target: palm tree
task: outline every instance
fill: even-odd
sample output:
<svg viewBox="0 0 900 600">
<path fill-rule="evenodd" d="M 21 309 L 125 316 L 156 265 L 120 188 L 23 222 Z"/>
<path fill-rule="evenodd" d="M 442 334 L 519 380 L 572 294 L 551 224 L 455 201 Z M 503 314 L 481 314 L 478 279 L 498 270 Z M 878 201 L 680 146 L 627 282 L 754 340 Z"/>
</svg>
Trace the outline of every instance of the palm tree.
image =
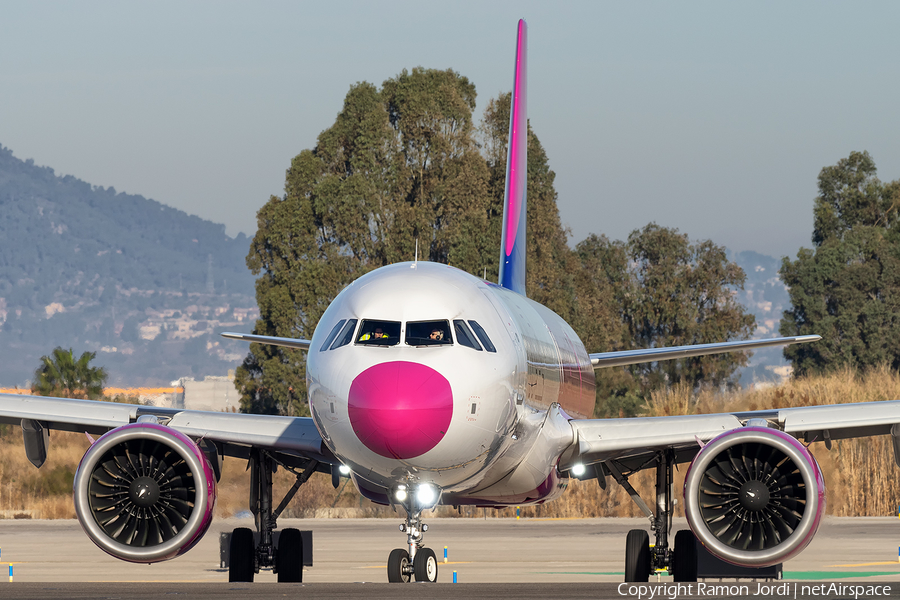
<svg viewBox="0 0 900 600">
<path fill-rule="evenodd" d="M 107 378 L 107 371 L 101 367 L 91 367 L 89 363 L 96 357 L 96 352 L 84 352 L 76 362 L 72 349 L 65 350 L 61 347 L 57 347 L 52 351 L 51 356 L 43 356 L 41 366 L 35 371 L 32 392 L 38 395 L 85 399 L 97 399 L 102 396 L 103 386 Z"/>
</svg>

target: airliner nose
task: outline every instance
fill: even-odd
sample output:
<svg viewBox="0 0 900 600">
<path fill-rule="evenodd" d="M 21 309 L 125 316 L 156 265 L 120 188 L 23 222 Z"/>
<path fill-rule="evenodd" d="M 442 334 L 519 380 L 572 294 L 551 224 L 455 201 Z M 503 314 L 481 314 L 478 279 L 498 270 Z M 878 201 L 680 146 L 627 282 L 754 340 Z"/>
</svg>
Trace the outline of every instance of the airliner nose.
<svg viewBox="0 0 900 600">
<path fill-rule="evenodd" d="M 372 366 L 358 375 L 351 384 L 348 402 L 350 421 L 357 436 L 366 447 L 384 457 L 406 459 L 421 455 L 435 447 L 445 435 L 451 419 L 453 401 L 449 381 L 437 371 L 421 364 L 402 361 L 395 361 Z"/>
</svg>

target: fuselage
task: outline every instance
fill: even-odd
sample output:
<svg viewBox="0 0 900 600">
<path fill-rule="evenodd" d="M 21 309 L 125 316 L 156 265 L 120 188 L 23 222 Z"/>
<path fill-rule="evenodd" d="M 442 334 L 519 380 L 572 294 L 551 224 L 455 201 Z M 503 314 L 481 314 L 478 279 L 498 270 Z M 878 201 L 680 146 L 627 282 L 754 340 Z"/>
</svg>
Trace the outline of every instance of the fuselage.
<svg viewBox="0 0 900 600">
<path fill-rule="evenodd" d="M 366 274 L 341 292 L 322 316 L 309 348 L 307 370 L 310 411 L 328 448 L 352 471 L 354 482 L 363 494 L 378 502 L 390 503 L 389 493 L 397 486 L 428 482 L 440 488 L 443 503 L 502 504 L 546 499 L 560 488 L 554 460 L 546 461 L 545 473 L 528 472 L 526 477 L 512 477 L 535 447 L 551 454 L 570 441 L 540 444 L 544 421 L 552 414 L 589 418 L 594 402 L 594 374 L 587 354 L 576 334 L 560 316 L 527 298 L 447 265 L 420 261 L 391 265 Z"/>
</svg>

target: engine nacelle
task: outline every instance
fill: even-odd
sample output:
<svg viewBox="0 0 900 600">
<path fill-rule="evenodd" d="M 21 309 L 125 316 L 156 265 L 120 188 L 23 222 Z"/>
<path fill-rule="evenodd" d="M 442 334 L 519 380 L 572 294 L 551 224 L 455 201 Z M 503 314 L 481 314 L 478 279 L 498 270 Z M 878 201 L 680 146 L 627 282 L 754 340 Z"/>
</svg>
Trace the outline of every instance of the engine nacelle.
<svg viewBox="0 0 900 600">
<path fill-rule="evenodd" d="M 184 553 L 200 540 L 210 525 L 216 498 L 215 476 L 206 456 L 190 438 L 171 428 L 151 423 L 137 423 L 120 427 L 105 434 L 90 447 L 82 459 L 74 478 L 74 501 L 76 514 L 84 530 L 95 544 L 112 556 L 129 562 L 150 563 L 171 559 Z"/>
<path fill-rule="evenodd" d="M 685 480 L 684 493 L 686 517 L 695 535 L 711 553 L 728 562 L 743 566 L 760 567 L 773 565 L 796 555 L 806 547 L 813 537 L 825 511 L 825 483 L 818 464 L 802 443 L 784 432 L 764 427 L 744 427 L 721 434 L 705 445 L 693 460 Z"/>
</svg>

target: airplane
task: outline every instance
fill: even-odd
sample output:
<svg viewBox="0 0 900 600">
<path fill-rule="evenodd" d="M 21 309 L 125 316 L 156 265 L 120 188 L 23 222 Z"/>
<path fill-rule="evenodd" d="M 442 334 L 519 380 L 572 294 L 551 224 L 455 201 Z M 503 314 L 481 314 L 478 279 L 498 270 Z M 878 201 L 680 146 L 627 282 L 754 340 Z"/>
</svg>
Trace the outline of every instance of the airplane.
<svg viewBox="0 0 900 600">
<path fill-rule="evenodd" d="M 487 281 L 448 265 L 416 260 L 382 267 L 360 277 L 334 298 L 309 340 L 231 333 L 224 337 L 306 351 L 310 418 L 181 410 L 48 397 L 0 395 L 0 422 L 21 425 L 27 458 L 38 468 L 46 461 L 50 429 L 98 434 L 79 465 L 73 484 L 76 515 L 88 537 L 109 555 L 138 564 L 177 558 L 198 543 L 210 524 L 224 456 L 249 461 L 251 507 L 257 529 L 236 528 L 231 535 L 229 581 L 252 581 L 260 569 L 273 569 L 279 581 L 303 581 L 303 543 L 298 529 L 284 529 L 275 544 L 276 521 L 299 487 L 315 472 L 330 473 L 335 486 L 344 473 L 370 501 L 403 509 L 405 545 L 388 553 L 387 574 L 389 582 L 438 581 L 438 564 L 434 551 L 425 546 L 423 513 L 438 505 L 504 507 L 543 504 L 561 496 L 571 478 L 596 479 L 605 489 L 609 476 L 626 490 L 649 519 L 655 545 L 645 529 L 633 529 L 626 536 L 625 581 L 647 581 L 650 574 L 666 568 L 678 582 L 697 580 L 696 538 L 714 555 L 737 565 L 766 567 L 797 555 L 811 540 L 825 511 L 825 485 L 820 468 L 806 446 L 812 441 L 892 434 L 895 456 L 900 456 L 900 402 L 894 401 L 686 416 L 592 419 L 596 369 L 819 340 L 816 335 L 589 354 L 573 329 L 557 314 L 526 297 L 526 22 L 518 24 L 498 283 Z M 673 467 L 690 462 L 683 493 L 689 527 L 669 540 L 674 504 Z M 628 481 L 642 469 L 656 469 L 655 500 L 652 510 Z M 297 482 L 276 507 L 271 476 L 277 465 L 293 472 Z"/>
</svg>

